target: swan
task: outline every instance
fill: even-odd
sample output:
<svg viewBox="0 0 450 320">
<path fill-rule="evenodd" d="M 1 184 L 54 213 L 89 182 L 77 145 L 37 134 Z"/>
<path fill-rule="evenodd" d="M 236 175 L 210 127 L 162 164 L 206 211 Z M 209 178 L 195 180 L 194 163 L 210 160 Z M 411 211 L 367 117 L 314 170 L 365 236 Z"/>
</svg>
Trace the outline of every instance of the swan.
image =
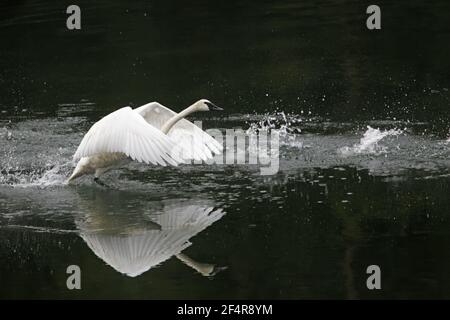
<svg viewBox="0 0 450 320">
<path fill-rule="evenodd" d="M 164 166 L 168 164 L 174 166 L 192 160 L 201 160 L 205 161 L 212 158 L 214 154 L 220 154 L 223 149 L 222 145 L 200 128 L 184 118 L 195 112 L 204 111 L 217 111 L 222 109 L 206 99 L 201 99 L 179 113 L 177 113 L 157 102 L 151 102 L 135 109 L 128 107 L 121 108 L 107 115 L 94 124 L 84 136 L 73 157 L 74 161 L 78 162 L 72 174 L 68 179 L 67 183 L 81 176 L 88 174 L 94 174 L 94 181 L 100 184 L 99 176 L 128 158 L 144 163 Z"/>
</svg>

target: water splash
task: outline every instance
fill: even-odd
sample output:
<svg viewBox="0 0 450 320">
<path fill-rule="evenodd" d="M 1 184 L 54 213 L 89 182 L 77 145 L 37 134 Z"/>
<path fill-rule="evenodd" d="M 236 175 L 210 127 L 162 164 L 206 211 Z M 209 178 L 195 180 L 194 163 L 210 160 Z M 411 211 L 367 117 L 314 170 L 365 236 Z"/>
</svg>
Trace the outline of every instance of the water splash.
<svg viewBox="0 0 450 320">
<path fill-rule="evenodd" d="M 403 131 L 398 129 L 382 130 L 384 131 L 367 126 L 367 129 L 363 136 L 360 140 L 360 142 L 351 147 L 346 146 L 339 149 L 342 155 L 347 156 L 357 154 L 380 154 L 388 152 L 386 146 L 379 145 L 379 142 L 386 137 L 391 136 L 397 136 L 403 133 Z"/>
<path fill-rule="evenodd" d="M 42 187 L 62 185 L 72 168 L 71 156 L 75 147 L 79 142 L 82 133 L 76 131 L 84 119 L 77 117 L 69 117 L 67 118 L 57 118 L 27 119 L 22 121 L 5 123 L 4 126 L 0 126 L 0 186 L 17 187 Z"/>
<path fill-rule="evenodd" d="M 66 183 L 67 177 L 72 167 L 72 162 L 67 162 L 62 164 L 57 164 L 50 167 L 27 170 L 23 169 L 15 171 L 13 170 L 7 170 L 3 169 L 0 176 L 0 184 L 7 185 L 20 188 L 35 187 L 43 188 L 52 186 L 63 185 Z"/>
<path fill-rule="evenodd" d="M 31 186 L 46 187 L 58 185 L 62 185 L 66 184 L 67 178 L 67 173 L 71 171 L 72 166 L 72 162 L 68 162 L 56 165 L 52 168 L 44 172 L 42 176 L 28 184 L 24 184 L 23 186 Z"/>
<path fill-rule="evenodd" d="M 255 137 L 262 131 L 274 132 L 278 134 L 280 138 L 280 145 L 292 147 L 300 149 L 303 147 L 302 141 L 298 140 L 298 136 L 301 132 L 299 124 L 306 120 L 299 115 L 293 114 L 287 114 L 282 111 L 281 112 L 271 113 L 266 113 L 262 118 L 255 122 L 248 123 L 249 127 L 246 131 L 246 133 L 250 138 Z"/>
</svg>

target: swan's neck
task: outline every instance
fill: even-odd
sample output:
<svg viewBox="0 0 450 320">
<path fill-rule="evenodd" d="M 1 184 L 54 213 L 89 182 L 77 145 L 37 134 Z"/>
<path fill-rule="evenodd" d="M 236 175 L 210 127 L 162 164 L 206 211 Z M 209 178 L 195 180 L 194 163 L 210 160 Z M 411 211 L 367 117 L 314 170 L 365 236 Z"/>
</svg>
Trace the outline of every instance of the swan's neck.
<svg viewBox="0 0 450 320">
<path fill-rule="evenodd" d="M 170 130 L 176 123 L 190 114 L 196 111 L 195 105 L 191 105 L 191 106 L 185 109 L 179 113 L 175 115 L 171 118 L 161 127 L 161 131 L 165 134 L 167 134 Z"/>
</svg>

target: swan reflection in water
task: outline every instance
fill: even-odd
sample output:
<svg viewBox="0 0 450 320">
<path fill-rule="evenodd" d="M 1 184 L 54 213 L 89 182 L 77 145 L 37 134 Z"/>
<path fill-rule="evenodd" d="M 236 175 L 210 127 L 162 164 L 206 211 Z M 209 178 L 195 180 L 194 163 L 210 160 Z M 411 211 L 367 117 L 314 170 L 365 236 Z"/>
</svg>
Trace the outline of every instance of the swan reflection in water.
<svg viewBox="0 0 450 320">
<path fill-rule="evenodd" d="M 80 236 L 97 256 L 117 271 L 131 277 L 136 277 L 174 256 L 204 276 L 210 277 L 227 268 L 207 263 L 201 263 L 189 257 L 181 252 L 192 244 L 189 240 L 215 222 L 222 218 L 225 213 L 222 209 L 215 207 L 212 200 L 177 199 L 158 201 L 146 201 L 147 208 L 142 209 L 139 203 L 127 201 L 114 192 L 108 191 L 96 191 L 94 195 L 83 201 L 85 214 L 78 216 L 75 220 Z"/>
</svg>

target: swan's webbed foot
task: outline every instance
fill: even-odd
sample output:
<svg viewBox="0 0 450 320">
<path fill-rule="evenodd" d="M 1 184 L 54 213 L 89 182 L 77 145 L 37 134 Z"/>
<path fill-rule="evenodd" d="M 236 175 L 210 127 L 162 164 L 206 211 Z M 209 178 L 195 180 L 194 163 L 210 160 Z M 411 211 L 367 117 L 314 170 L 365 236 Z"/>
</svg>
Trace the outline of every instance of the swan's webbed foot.
<svg viewBox="0 0 450 320">
<path fill-rule="evenodd" d="M 100 177 L 94 177 L 94 182 L 103 187 L 109 188 L 110 187 L 98 178 Z"/>
</svg>

